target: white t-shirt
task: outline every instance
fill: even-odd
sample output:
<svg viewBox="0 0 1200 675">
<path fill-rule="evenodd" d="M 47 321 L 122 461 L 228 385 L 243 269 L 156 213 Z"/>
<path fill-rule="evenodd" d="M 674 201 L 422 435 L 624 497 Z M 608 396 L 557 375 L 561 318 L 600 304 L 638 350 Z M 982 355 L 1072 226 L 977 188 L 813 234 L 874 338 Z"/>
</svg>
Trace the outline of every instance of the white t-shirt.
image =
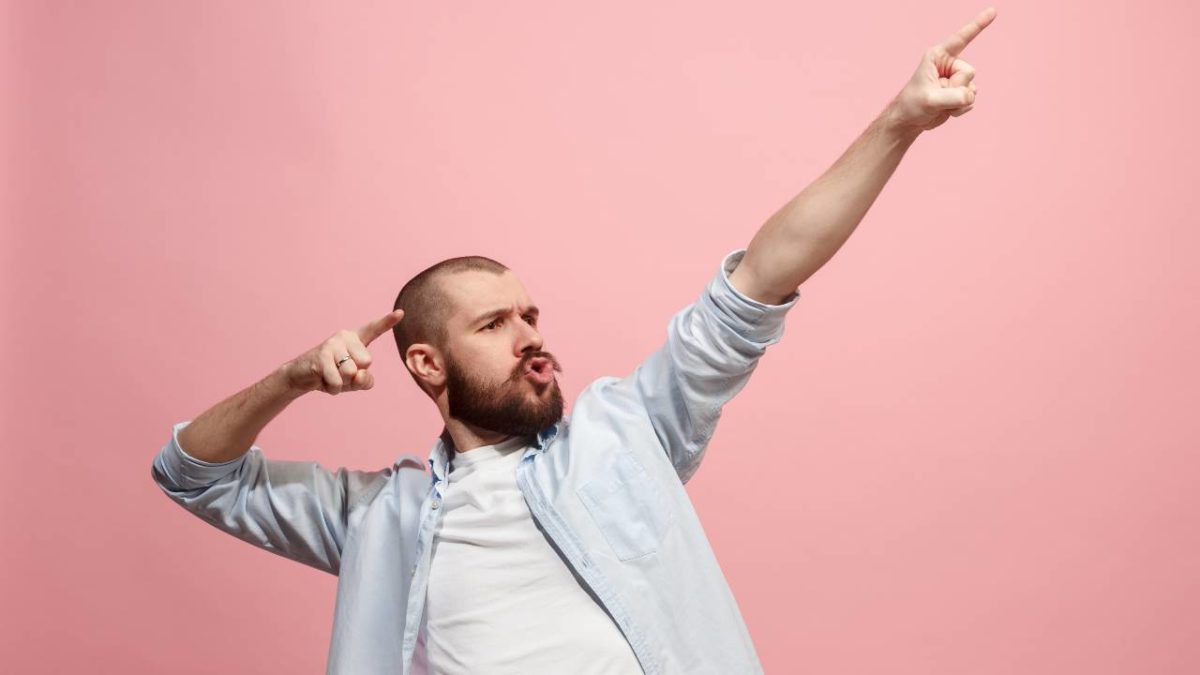
<svg viewBox="0 0 1200 675">
<path fill-rule="evenodd" d="M 462 674 L 581 675 L 642 674 L 642 670 L 630 646 L 615 623 L 575 576 L 536 524 L 516 483 L 516 468 L 531 438 L 515 437 L 501 443 L 454 454 L 447 479 L 439 522 L 434 534 L 425 618 L 425 645 L 429 662 L 429 675 L 457 675 Z"/>
</svg>

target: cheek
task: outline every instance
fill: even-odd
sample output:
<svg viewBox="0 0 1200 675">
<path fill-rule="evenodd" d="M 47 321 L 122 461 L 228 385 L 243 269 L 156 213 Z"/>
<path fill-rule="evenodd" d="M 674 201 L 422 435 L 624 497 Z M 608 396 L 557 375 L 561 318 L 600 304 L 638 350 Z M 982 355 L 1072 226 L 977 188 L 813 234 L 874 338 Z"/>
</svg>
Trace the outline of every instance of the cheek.
<svg viewBox="0 0 1200 675">
<path fill-rule="evenodd" d="M 491 383 L 500 383 L 510 380 L 517 365 L 517 361 L 510 350 L 511 344 L 499 344 L 502 340 L 486 341 L 480 344 L 473 344 L 455 352 L 456 365 L 464 371 L 478 380 Z"/>
<path fill-rule="evenodd" d="M 509 380 L 512 376 L 516 364 L 507 354 L 487 353 L 478 355 L 473 364 L 478 377 L 494 383 Z"/>
</svg>

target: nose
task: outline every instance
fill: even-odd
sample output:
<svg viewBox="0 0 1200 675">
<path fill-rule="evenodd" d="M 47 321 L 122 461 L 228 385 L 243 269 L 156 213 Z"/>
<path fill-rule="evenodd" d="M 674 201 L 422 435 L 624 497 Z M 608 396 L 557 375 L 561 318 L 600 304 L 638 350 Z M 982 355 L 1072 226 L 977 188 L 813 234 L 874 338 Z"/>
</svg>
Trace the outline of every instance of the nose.
<svg viewBox="0 0 1200 675">
<path fill-rule="evenodd" d="M 523 327 L 517 342 L 517 355 L 520 356 L 529 351 L 541 351 L 543 344 L 543 340 L 538 330 L 533 326 L 523 320 L 519 323 Z"/>
</svg>

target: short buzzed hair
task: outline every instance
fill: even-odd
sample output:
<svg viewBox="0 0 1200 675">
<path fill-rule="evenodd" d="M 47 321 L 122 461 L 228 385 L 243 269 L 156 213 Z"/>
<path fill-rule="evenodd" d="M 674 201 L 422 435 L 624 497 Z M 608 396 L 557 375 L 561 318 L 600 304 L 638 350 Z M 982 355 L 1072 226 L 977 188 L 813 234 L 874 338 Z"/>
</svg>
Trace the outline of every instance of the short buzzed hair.
<svg viewBox="0 0 1200 675">
<path fill-rule="evenodd" d="M 485 271 L 500 275 L 510 268 L 492 259 L 482 256 L 463 256 L 443 260 L 417 274 L 402 287 L 394 303 L 393 310 L 404 309 L 403 319 L 392 328 L 402 361 L 406 359 L 407 350 L 412 344 L 425 343 L 444 351 L 448 334 L 446 325 L 453 310 L 450 300 L 441 283 L 443 278 L 454 273 L 468 271 Z M 415 374 L 410 372 L 415 382 L 424 388 Z"/>
</svg>

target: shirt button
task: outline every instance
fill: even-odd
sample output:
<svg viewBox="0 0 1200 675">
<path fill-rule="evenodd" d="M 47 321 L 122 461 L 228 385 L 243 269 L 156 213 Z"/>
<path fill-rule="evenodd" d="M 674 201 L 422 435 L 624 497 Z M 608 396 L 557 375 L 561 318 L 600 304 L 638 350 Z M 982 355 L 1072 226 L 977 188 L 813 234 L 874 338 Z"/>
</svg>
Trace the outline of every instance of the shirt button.
<svg viewBox="0 0 1200 675">
<path fill-rule="evenodd" d="M 434 509 L 438 509 L 441 503 L 439 499 L 434 499 L 432 502 L 432 508 Z"/>
</svg>

